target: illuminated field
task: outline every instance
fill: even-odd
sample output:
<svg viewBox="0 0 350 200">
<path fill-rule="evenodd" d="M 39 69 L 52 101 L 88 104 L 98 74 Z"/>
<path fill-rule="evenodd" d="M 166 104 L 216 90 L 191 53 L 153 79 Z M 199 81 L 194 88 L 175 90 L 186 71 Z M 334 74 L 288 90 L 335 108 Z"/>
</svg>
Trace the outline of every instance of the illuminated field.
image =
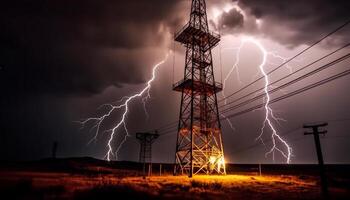
<svg viewBox="0 0 350 200">
<path fill-rule="evenodd" d="M 307 198 L 305 199 L 317 199 L 318 195 L 318 191 L 315 180 L 302 180 L 294 176 L 258 176 L 238 175 L 216 176 L 197 176 L 193 179 L 183 176 L 156 176 L 148 178 L 122 176 L 129 174 L 125 171 L 121 172 L 116 175 L 104 175 L 94 176 L 74 175 L 66 173 L 49 173 L 27 172 L 5 172 L 1 173 L 1 189 L 10 188 L 8 194 L 11 194 L 11 187 L 15 191 L 23 191 L 15 195 L 24 195 L 23 198 L 30 197 L 35 199 L 38 195 L 47 198 L 51 197 L 72 198 L 92 198 L 99 196 L 119 195 L 130 196 L 130 198 L 139 198 L 147 196 L 149 198 L 163 197 L 176 198 L 176 197 L 200 199 L 205 196 L 208 199 L 250 198 L 258 199 L 273 198 L 279 199 L 287 195 L 289 199 Z"/>
<path fill-rule="evenodd" d="M 280 175 L 288 173 L 277 172 L 277 175 L 266 171 L 264 176 L 253 175 L 257 173 L 237 172 L 236 175 L 216 176 L 211 176 L 199 175 L 191 179 L 185 176 L 172 176 L 169 169 L 165 176 L 159 176 L 159 171 L 153 171 L 154 176 L 144 178 L 141 171 L 136 169 L 140 166 L 128 163 L 117 169 L 122 164 L 109 163 L 101 161 L 86 160 L 78 161 L 73 159 L 68 161 L 35 163 L 28 165 L 15 165 L 0 168 L 0 190 L 1 194 L 15 199 L 107 199 L 107 197 L 114 197 L 117 199 L 122 196 L 126 199 L 245 199 L 319 199 L 320 195 L 316 176 L 301 174 L 297 170 L 290 168 L 288 170 L 294 173 L 287 175 Z M 349 185 L 349 181 L 342 178 L 332 182 L 330 189 L 332 196 L 337 199 L 345 199 L 350 194 Z M 276 172 L 274 168 L 272 172 Z"/>
</svg>

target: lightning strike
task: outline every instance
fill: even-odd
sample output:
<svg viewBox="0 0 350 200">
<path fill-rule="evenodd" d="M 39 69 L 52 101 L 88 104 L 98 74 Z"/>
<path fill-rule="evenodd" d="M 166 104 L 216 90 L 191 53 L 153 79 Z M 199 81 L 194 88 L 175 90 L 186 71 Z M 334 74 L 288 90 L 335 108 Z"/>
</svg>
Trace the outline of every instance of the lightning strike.
<svg viewBox="0 0 350 200">
<path fill-rule="evenodd" d="M 149 114 L 147 108 L 147 103 L 148 101 L 151 97 L 149 90 L 148 91 L 146 96 L 142 98 L 143 107 L 146 117 L 147 121 L 149 118 Z"/>
<path fill-rule="evenodd" d="M 224 89 L 226 85 L 226 83 L 234 71 L 236 71 L 237 79 L 240 84 L 242 84 L 243 83 L 240 78 L 239 68 L 238 68 L 240 60 L 240 56 L 241 50 L 244 44 L 242 39 L 239 47 L 235 48 L 226 48 L 222 50 L 232 50 L 237 51 L 236 54 L 235 62 L 230 70 L 224 79 L 223 84 Z M 224 104 L 227 104 L 227 100 L 225 92 L 225 90 L 223 90 L 222 94 L 224 98 Z"/>
<path fill-rule="evenodd" d="M 241 84 L 242 82 L 240 78 L 239 72 L 238 65 L 240 61 L 239 56 L 241 49 L 242 48 L 226 48 L 222 50 L 232 50 L 239 51 L 236 54 L 236 59 L 234 64 L 225 78 L 223 82 L 223 88 L 222 95 L 224 99 L 224 103 L 226 106 L 227 102 L 227 99 L 225 93 L 225 91 L 226 83 L 229 78 L 235 69 L 236 71 L 237 79 Z M 220 115 L 223 117 L 224 117 L 230 127 L 232 131 L 234 131 L 236 130 L 234 126 L 233 125 L 232 121 L 223 114 Z"/>
<path fill-rule="evenodd" d="M 236 56 L 236 60 L 233 66 L 225 78 L 223 84 L 225 89 L 226 82 L 235 70 L 238 77 L 239 77 L 239 72 L 238 65 L 240 61 L 240 55 L 241 51 L 245 44 L 250 43 L 254 44 L 262 52 L 263 56 L 263 60 L 259 66 L 260 72 L 264 77 L 265 82 L 264 89 L 265 96 L 264 100 L 265 104 L 264 106 L 265 112 L 265 118 L 262 126 L 260 135 L 256 138 L 259 140 L 265 145 L 262 138 L 265 129 L 267 125 L 272 131 L 271 137 L 273 145 L 270 149 L 265 155 L 267 157 L 270 153 L 275 161 L 275 151 L 277 151 L 285 158 L 287 163 L 289 164 L 291 159 L 292 153 L 292 149 L 289 145 L 278 133 L 274 125 L 272 120 L 278 123 L 281 121 L 285 121 L 284 119 L 276 117 L 272 109 L 269 105 L 271 99 L 269 93 L 270 84 L 268 76 L 264 68 L 264 66 L 268 63 L 267 59 L 269 55 L 273 57 L 281 60 L 284 62 L 289 59 L 276 54 L 276 53 L 267 51 L 260 42 L 252 38 L 243 38 L 241 42 L 239 47 L 235 48 L 230 48 L 236 50 L 237 48 Z M 277 145 L 278 142 L 286 148 L 286 152 L 280 149 Z M 224 102 L 225 106 L 227 103 L 227 99 L 225 94 L 223 91 L 223 96 L 225 100 Z M 240 78 L 237 79 L 240 83 L 242 82 Z M 291 70 L 293 69 L 289 66 L 286 66 Z M 228 118 L 230 126 L 232 123 Z"/>
<path fill-rule="evenodd" d="M 81 124 L 81 128 L 84 128 L 88 124 L 92 123 L 92 126 L 90 130 L 96 130 L 93 138 L 89 143 L 96 140 L 100 132 L 101 126 L 106 119 L 110 117 L 113 113 L 117 111 L 122 110 L 122 115 L 120 120 L 116 124 L 113 128 L 105 131 L 110 133 L 109 139 L 107 145 L 108 150 L 105 157 L 109 162 L 114 155 L 117 160 L 119 151 L 130 135 L 127 128 L 126 121 L 127 116 L 129 112 L 129 107 L 131 102 L 138 98 L 144 97 L 142 99 L 142 101 L 147 118 L 149 116 L 146 108 L 146 104 L 147 100 L 151 97 L 150 92 L 153 83 L 156 77 L 156 73 L 159 67 L 165 63 L 168 58 L 169 52 L 164 59 L 153 67 L 151 79 L 147 82 L 146 86 L 138 93 L 137 93 L 132 96 L 124 96 L 119 100 L 113 103 L 105 104 L 99 107 L 107 107 L 109 108 L 105 114 L 100 117 L 90 118 L 83 121 L 79 122 Z M 126 134 L 123 139 L 120 143 L 115 152 L 113 152 L 113 148 L 112 144 L 117 133 L 120 128 L 123 128 Z"/>
</svg>

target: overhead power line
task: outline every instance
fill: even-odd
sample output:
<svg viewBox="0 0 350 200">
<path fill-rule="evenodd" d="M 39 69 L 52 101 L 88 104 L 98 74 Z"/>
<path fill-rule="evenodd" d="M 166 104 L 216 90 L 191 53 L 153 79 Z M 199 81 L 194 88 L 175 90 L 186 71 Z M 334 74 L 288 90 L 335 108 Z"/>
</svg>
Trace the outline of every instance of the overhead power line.
<svg viewBox="0 0 350 200">
<path fill-rule="evenodd" d="M 295 71 L 269 84 L 268 87 L 271 86 L 275 85 L 275 84 L 284 80 L 304 70 L 327 58 L 344 49 L 350 46 L 350 43 L 347 44 L 339 48 L 332 52 L 327 54 L 316 60 Z M 265 89 L 265 87 L 261 87 L 261 88 L 255 90 L 239 98 L 219 107 L 223 107 L 237 102 L 258 92 L 264 89 Z"/>
<path fill-rule="evenodd" d="M 291 97 L 309 90 L 320 86 L 332 81 L 348 75 L 350 74 L 350 70 L 347 70 L 327 78 L 297 90 L 292 92 L 285 95 L 283 95 L 270 101 L 270 104 L 272 104 Z M 258 109 L 264 106 L 265 105 L 264 103 L 258 105 L 230 115 L 226 116 L 226 118 L 232 118 Z M 221 119 L 225 119 L 225 118 L 221 118 Z"/>
<path fill-rule="evenodd" d="M 350 23 L 350 18 L 349 20 L 340 26 L 323 37 L 315 42 L 311 45 L 304 49 L 300 52 L 283 63 L 271 71 L 266 74 L 266 76 L 268 76 L 274 72 L 281 68 L 292 61 L 293 60 L 306 52 L 326 39 L 346 26 Z M 237 94 L 261 80 L 264 79 L 265 76 L 261 76 L 261 77 L 252 82 L 245 86 L 233 93 L 220 100 L 219 102 L 221 102 Z"/>
<path fill-rule="evenodd" d="M 270 104 L 274 103 L 293 96 L 306 91 L 322 85 L 342 77 L 348 75 L 349 71 L 350 70 L 347 70 L 343 72 L 322 80 L 313 84 L 307 86 L 293 92 L 276 98 L 270 101 Z M 269 91 L 270 94 L 275 92 L 290 85 L 300 81 L 327 68 L 328 68 L 350 57 L 350 53 L 349 53 L 318 68 L 310 72 L 288 82 L 287 83 L 280 86 Z M 229 107 L 221 111 L 221 113 L 226 113 L 233 110 L 237 109 L 247 104 L 255 101 L 258 99 L 263 97 L 265 95 L 260 95 L 252 99 L 250 99 L 237 105 Z M 227 118 L 231 118 L 240 115 L 253 111 L 262 107 L 265 104 L 259 104 L 259 105 L 249 108 L 231 115 L 225 117 Z M 174 125 L 160 131 L 163 134 L 161 135 L 171 133 L 176 130 L 176 128 L 175 123 Z M 221 119 L 225 119 L 226 118 L 221 118 Z"/>
<path fill-rule="evenodd" d="M 280 65 L 271 71 L 266 74 L 269 75 L 276 71 L 282 67 L 289 63 L 296 58 L 309 50 L 313 47 L 317 45 L 327 38 L 329 37 L 340 30 L 346 26 L 350 23 L 350 18 L 349 20 L 340 26 L 323 37 L 294 56 L 289 59 L 285 62 Z M 261 77 L 247 85 L 233 93 L 222 99 L 217 102 L 221 102 L 239 93 L 252 85 L 257 82 L 264 78 L 264 76 Z M 157 129 L 158 130 L 165 128 L 169 129 L 169 126 L 174 126 L 177 122 L 178 121 L 174 121 Z M 347 45 L 335 51 L 330 54 L 331 55 L 342 49 L 350 45 L 347 44 Z M 330 56 L 328 55 L 324 56 L 326 57 Z M 318 59 L 321 60 L 322 60 L 322 58 Z"/>
<path fill-rule="evenodd" d="M 270 137 L 270 139 L 264 140 L 263 143 L 256 143 L 247 147 L 243 148 L 240 149 L 233 152 L 233 154 L 237 154 L 248 150 L 253 149 L 262 145 L 266 144 L 273 141 L 272 140 Z M 300 126 L 296 127 L 288 131 L 285 131 L 287 132 L 281 134 L 280 136 L 286 136 L 297 131 L 303 129 L 301 128 L 303 127 Z"/>
<path fill-rule="evenodd" d="M 272 94 L 280 90 L 299 82 L 311 76 L 321 72 L 324 70 L 329 68 L 349 58 L 350 58 L 350 53 L 347 54 L 322 66 L 312 71 L 290 81 L 278 87 L 272 89 L 267 93 Z M 221 110 L 221 113 L 226 113 L 232 110 L 234 110 L 253 102 L 260 99 L 265 97 L 266 96 L 264 93 L 253 98 L 247 100 L 236 105 L 229 107 L 225 109 Z"/>
<path fill-rule="evenodd" d="M 326 64 L 310 72 L 292 80 L 280 86 L 269 91 L 269 93 L 273 93 L 281 89 L 291 85 L 308 77 L 322 71 L 350 57 L 350 53 L 347 54 Z M 308 64 L 298 70 L 279 79 L 269 84 L 268 86 L 271 86 L 288 78 L 295 74 L 304 70 L 322 60 L 329 57 L 330 56 L 349 46 L 350 46 L 350 42 L 342 47 L 337 49 L 334 51 Z M 255 101 L 264 96 L 265 95 L 260 95 L 253 98 L 240 103 L 240 104 L 228 107 L 220 111 L 226 113 L 227 112 L 238 108 L 247 104 Z M 176 121 L 169 123 L 160 127 L 155 130 L 157 130 L 161 132 L 168 132 L 175 128 L 177 128 L 177 121 Z M 240 98 L 233 101 L 229 102 L 225 105 L 219 106 L 219 108 L 223 108 L 229 105 L 237 102 L 265 88 L 260 88 Z"/>
</svg>

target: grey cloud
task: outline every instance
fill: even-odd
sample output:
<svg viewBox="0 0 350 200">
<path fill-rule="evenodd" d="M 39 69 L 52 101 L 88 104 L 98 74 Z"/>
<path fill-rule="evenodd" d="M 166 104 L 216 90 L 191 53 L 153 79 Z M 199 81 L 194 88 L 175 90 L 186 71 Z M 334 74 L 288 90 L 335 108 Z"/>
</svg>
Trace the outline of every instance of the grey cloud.
<svg viewBox="0 0 350 200">
<path fill-rule="evenodd" d="M 242 13 L 237 10 L 237 9 L 234 8 L 229 11 L 230 12 L 225 12 L 220 16 L 219 23 L 220 29 L 228 29 L 226 28 L 232 29 L 239 28 L 243 26 L 244 24 L 244 17 Z"/>
<path fill-rule="evenodd" d="M 245 12 L 244 21 L 243 25 L 239 26 L 233 22 L 238 22 L 241 18 L 233 8 L 229 13 L 223 13 L 220 22 L 224 33 L 231 34 L 243 33 L 248 34 L 259 35 L 269 38 L 287 46 L 292 47 L 304 44 L 309 44 L 337 27 L 350 19 L 350 15 L 349 11 L 350 7 L 350 2 L 346 0 L 337 0 L 333 1 L 325 0 L 297 0 L 290 2 L 291 1 L 269 0 L 262 1 L 256 0 L 243 0 L 238 2 L 238 4 Z M 340 32 L 331 39 L 326 42 L 326 45 L 338 45 L 345 42 L 350 31 L 349 27 Z M 255 19 L 260 19 L 262 23 L 259 27 Z"/>
<path fill-rule="evenodd" d="M 53 0 L 49 1 L 43 0 L 32 1 L 26 0 L 18 1 L 2 1 L 0 8 L 0 65 L 7 69 L 0 72 L 3 78 L 0 82 L 3 87 L 2 90 L 33 93 L 74 94 L 92 94 L 100 92 L 107 87 L 113 85 L 119 87 L 125 84 L 135 84 L 144 82 L 147 78 L 144 72 L 148 72 L 152 65 L 166 54 L 169 39 L 175 28 L 183 21 L 182 8 L 183 2 L 167 0 L 153 0 L 149 1 L 137 0 L 130 1 L 114 0 L 103 0 L 99 1 L 89 0 Z"/>
</svg>

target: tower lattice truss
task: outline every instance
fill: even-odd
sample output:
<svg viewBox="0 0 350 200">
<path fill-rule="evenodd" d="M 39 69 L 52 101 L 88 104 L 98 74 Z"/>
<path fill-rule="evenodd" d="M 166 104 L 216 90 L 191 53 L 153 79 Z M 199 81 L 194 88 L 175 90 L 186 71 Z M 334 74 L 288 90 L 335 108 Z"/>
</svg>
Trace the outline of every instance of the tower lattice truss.
<svg viewBox="0 0 350 200">
<path fill-rule="evenodd" d="M 176 149 L 176 157 L 175 174 L 186 174 L 191 177 L 197 174 L 226 174 L 222 139 L 222 135 L 217 98 L 217 93 L 222 91 L 223 87 L 221 83 L 215 82 L 213 67 L 213 63 L 211 50 L 220 42 L 220 35 L 214 33 L 209 31 L 206 9 L 206 4 L 205 0 L 192 0 L 190 19 L 189 23 L 184 26 L 184 28 L 175 35 L 175 41 L 179 42 L 186 47 L 186 57 L 185 64 L 184 79 L 174 85 L 172 89 L 182 93 L 181 102 Z"/>
<path fill-rule="evenodd" d="M 154 142 L 159 136 L 159 134 L 157 133 L 137 133 L 136 136 L 140 144 L 139 162 L 142 163 L 152 163 L 152 145 Z"/>
</svg>

